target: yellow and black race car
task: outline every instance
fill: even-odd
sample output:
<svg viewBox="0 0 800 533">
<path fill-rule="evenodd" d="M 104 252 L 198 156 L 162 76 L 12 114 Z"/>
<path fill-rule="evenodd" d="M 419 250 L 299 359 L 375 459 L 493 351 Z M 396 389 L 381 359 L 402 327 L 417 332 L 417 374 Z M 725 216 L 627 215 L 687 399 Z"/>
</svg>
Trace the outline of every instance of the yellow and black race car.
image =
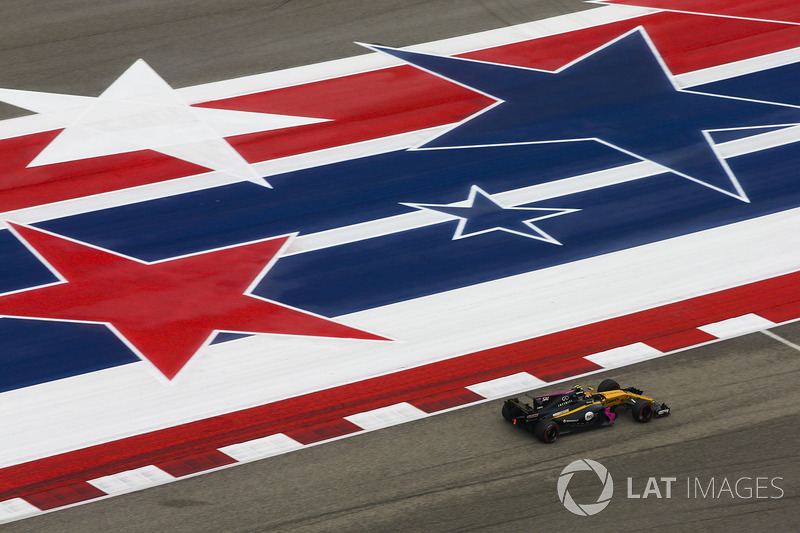
<svg viewBox="0 0 800 533">
<path fill-rule="evenodd" d="M 671 409 L 664 403 L 659 403 L 652 399 L 642 395 L 642 391 L 633 387 L 621 389 L 618 383 L 611 379 L 605 379 L 598 387 L 596 391 L 590 387 L 586 391 L 579 385 L 568 391 L 544 396 L 533 396 L 525 394 L 533 403 L 525 403 L 514 397 L 505 401 L 502 410 L 503 417 L 510 422 L 528 429 L 544 442 L 551 443 L 555 442 L 560 434 L 581 429 L 611 425 L 614 421 L 616 407 L 623 406 L 630 408 L 634 420 L 645 423 L 656 417 L 663 417 L 669 415 Z"/>
</svg>

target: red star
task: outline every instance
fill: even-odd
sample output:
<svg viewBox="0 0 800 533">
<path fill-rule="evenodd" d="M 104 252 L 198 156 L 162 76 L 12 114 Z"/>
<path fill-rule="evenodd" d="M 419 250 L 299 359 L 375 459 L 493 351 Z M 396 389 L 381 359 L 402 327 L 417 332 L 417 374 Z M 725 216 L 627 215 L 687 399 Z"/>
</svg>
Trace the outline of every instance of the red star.
<svg viewBox="0 0 800 533">
<path fill-rule="evenodd" d="M 147 263 L 26 226 L 10 224 L 17 236 L 41 257 L 64 280 L 50 285 L 0 296 L 0 315 L 7 316 L 72 321 L 105 323 L 142 358 L 150 362 L 169 379 L 173 378 L 202 346 L 209 342 L 216 331 L 246 332 L 378 340 L 387 339 L 336 323 L 328 319 L 247 294 L 273 262 L 289 238 L 284 236 L 169 260 Z"/>
</svg>

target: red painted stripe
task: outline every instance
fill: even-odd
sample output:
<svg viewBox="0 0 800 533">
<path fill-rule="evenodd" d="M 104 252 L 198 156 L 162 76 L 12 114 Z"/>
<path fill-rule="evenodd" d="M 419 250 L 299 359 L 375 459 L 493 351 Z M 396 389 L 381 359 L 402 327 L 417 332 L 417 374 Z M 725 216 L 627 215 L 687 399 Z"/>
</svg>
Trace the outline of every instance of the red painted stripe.
<svg viewBox="0 0 800 533">
<path fill-rule="evenodd" d="M 494 102 L 493 100 L 409 66 L 401 66 L 228 99 L 209 102 L 198 107 L 327 118 L 332 121 L 305 126 L 252 134 L 229 138 L 230 143 L 250 162 L 262 161 L 409 132 L 460 121 Z"/>
<path fill-rule="evenodd" d="M 484 397 L 466 388 L 461 388 L 453 390 L 447 391 L 408 402 L 412 405 L 428 413 L 434 413 L 442 410 L 472 403 L 483 400 Z"/>
<path fill-rule="evenodd" d="M 0 471 L 0 500 L 68 484 L 83 479 L 91 479 L 151 464 L 179 460 L 189 455 L 281 432 L 307 443 L 326 438 L 313 428 L 328 426 L 343 417 L 405 401 L 412 401 L 523 371 L 536 375 L 550 367 L 583 364 L 583 356 L 638 342 L 646 342 L 752 312 L 767 317 L 775 310 L 800 309 L 800 272 L 798 272 L 532 339 L 456 357 L 443 361 L 302 396 L 103 444 L 5 468 Z"/>
<path fill-rule="evenodd" d="M 79 197 L 89 196 L 111 191 L 198 174 L 206 170 L 193 164 L 152 152 L 144 151 L 38 167 L 24 168 L 60 132 L 54 131 L 1 140 L 0 142 L 0 211 L 7 211 Z"/>
<path fill-rule="evenodd" d="M 728 16 L 752 18 L 800 23 L 800 11 L 796 0 L 750 0 L 743 2 L 737 2 L 729 0 L 612 0 L 608 3 L 663 9 Z"/>
<path fill-rule="evenodd" d="M 107 494 L 87 482 L 80 482 L 71 485 L 58 487 L 45 491 L 24 496 L 23 499 L 40 509 L 44 511 L 67 505 L 98 498 Z"/>
<path fill-rule="evenodd" d="M 342 418 L 312 425 L 305 427 L 292 430 L 285 433 L 289 437 L 305 445 L 311 444 L 322 441 L 361 431 L 363 429 L 349 421 Z"/>
<path fill-rule="evenodd" d="M 157 467 L 175 477 L 180 477 L 237 462 L 236 460 L 218 450 L 212 450 L 203 453 L 190 455 L 179 460 L 169 461 L 156 464 Z"/>
<path fill-rule="evenodd" d="M 581 357 L 570 359 L 562 361 L 543 367 L 531 369 L 529 373 L 542 380 L 547 382 L 560 380 L 598 370 L 602 368 L 598 365 Z"/>
<path fill-rule="evenodd" d="M 647 340 L 646 344 L 654 348 L 663 352 L 667 352 L 712 341 L 718 339 L 714 336 L 699 329 L 689 329 L 687 330 L 660 337 Z"/>
<path fill-rule="evenodd" d="M 782 51 L 800 45 L 800 26 L 767 22 L 720 18 L 680 13 L 664 12 L 567 33 L 468 54 L 471 58 L 550 70 L 554 70 L 590 52 L 630 30 L 640 26 L 646 30 L 672 74 L 681 74 L 745 59 Z"/>
<path fill-rule="evenodd" d="M 459 121 L 487 105 L 491 100 L 408 66 L 404 66 L 327 80 L 203 104 L 207 107 L 329 118 L 330 122 L 229 138 L 233 146 L 250 162 L 263 161 Z M 665 12 L 635 19 L 471 53 L 467 57 L 551 70 L 561 67 L 639 25 L 644 26 L 673 73 L 682 73 L 787 49 L 800 43 L 800 27 L 773 23 L 714 18 Z M 198 166 L 146 151 L 32 168 L 24 168 L 58 132 L 48 132 L 0 141 L 0 211 L 6 211 L 151 183 L 156 183 L 202 172 Z"/>
<path fill-rule="evenodd" d="M 793 320 L 800 317 L 800 302 L 795 301 L 765 309 L 759 312 L 761 317 L 776 323 L 779 323 Z"/>
</svg>

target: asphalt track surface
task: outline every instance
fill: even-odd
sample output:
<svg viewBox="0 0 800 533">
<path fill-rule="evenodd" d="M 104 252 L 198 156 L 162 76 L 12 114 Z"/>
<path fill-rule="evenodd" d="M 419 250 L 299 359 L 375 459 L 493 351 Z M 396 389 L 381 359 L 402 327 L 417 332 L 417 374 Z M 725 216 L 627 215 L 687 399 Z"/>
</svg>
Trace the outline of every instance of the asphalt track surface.
<svg viewBox="0 0 800 533">
<path fill-rule="evenodd" d="M 399 2 L 388 0 L 225 0 L 172 0 L 164 3 L 158 0 L 68 0 L 56 2 L 37 0 L 26 2 L 6 2 L 0 24 L 0 82 L 4 88 L 92 96 L 97 96 L 137 59 L 144 58 L 174 89 L 363 54 L 365 50 L 353 41 L 390 44 L 399 47 L 537 20 L 594 7 L 579 0 L 417 0 Z M 0 103 L 0 120 L 30 113 Z"/>
<path fill-rule="evenodd" d="M 640 426 L 624 414 L 612 428 L 565 437 L 550 447 L 501 419 L 498 400 L 193 478 L 4 525 L 2 531 L 534 531 L 581 527 L 659 531 L 794 531 L 799 520 L 800 469 L 797 388 L 800 377 L 800 325 L 794 324 L 696 348 L 614 371 L 612 377 L 670 404 L 674 415 Z M 175 88 L 363 53 L 352 41 L 379 42 L 401 46 L 529 21 L 587 8 L 582 2 L 535 1 L 297 2 L 82 1 L 13 3 L 0 22 L 0 87 L 96 96 L 136 59 L 142 56 Z M 574 459 L 591 458 L 607 467 L 616 484 L 609 508 L 589 518 L 571 514 L 559 503 L 555 485 L 562 469 Z M 714 498 L 687 489 L 686 481 L 699 480 L 704 491 L 712 478 L 718 492 L 724 478 L 732 485 L 741 478 L 751 478 L 752 496 L 722 494 Z M 626 481 L 630 476 L 634 495 L 644 493 L 648 477 L 676 477 L 671 498 L 628 499 Z M 593 503 L 599 492 L 599 482 L 588 473 L 578 473 L 568 489 L 578 503 Z M 3 105 L 0 119 L 28 113 Z M 595 386 L 606 373 L 575 381 Z M 762 479 L 760 497 L 756 497 L 756 477 L 772 480 L 779 490 Z"/>
</svg>

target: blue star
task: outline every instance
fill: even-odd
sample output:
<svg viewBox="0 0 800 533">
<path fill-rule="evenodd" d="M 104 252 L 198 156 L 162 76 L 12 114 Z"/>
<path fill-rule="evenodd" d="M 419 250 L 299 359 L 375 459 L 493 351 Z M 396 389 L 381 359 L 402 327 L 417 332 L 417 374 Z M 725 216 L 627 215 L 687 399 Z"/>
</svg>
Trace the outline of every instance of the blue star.
<svg viewBox="0 0 800 533">
<path fill-rule="evenodd" d="M 561 243 L 537 227 L 532 222 L 578 211 L 578 209 L 541 208 L 525 207 L 507 207 L 494 200 L 491 196 L 474 184 L 470 189 L 466 206 L 455 205 L 423 204 L 405 203 L 401 205 L 440 212 L 459 219 L 453 240 L 469 237 L 495 231 L 502 231 L 554 244 L 560 245 Z"/>
<path fill-rule="evenodd" d="M 364 45 L 401 59 L 419 68 L 493 98 L 495 103 L 418 148 L 458 148 L 594 140 L 639 159 L 654 162 L 687 179 L 743 201 L 750 201 L 726 162 L 717 152 L 708 132 L 769 126 L 788 126 L 800 123 L 800 107 L 703 93 L 678 88 L 643 28 L 637 28 L 554 72 L 408 51 L 373 45 Z"/>
</svg>

